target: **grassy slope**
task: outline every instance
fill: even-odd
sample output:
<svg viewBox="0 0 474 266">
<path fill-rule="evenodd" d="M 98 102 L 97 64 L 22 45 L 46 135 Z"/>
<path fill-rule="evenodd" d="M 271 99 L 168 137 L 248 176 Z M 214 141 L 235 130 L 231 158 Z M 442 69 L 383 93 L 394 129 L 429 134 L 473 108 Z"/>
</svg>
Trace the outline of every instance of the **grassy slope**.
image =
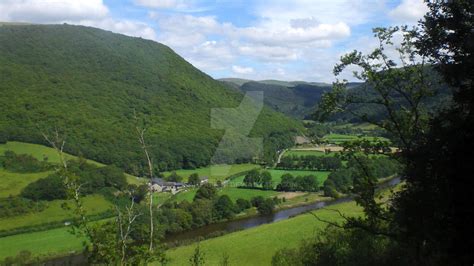
<svg viewBox="0 0 474 266">
<path fill-rule="evenodd" d="M 283 170 L 271 169 L 269 170 L 268 170 L 272 176 L 272 180 L 274 185 L 275 186 L 281 182 L 281 176 L 284 174 L 289 173 L 295 176 L 315 175 L 318 180 L 319 184 L 323 184 L 324 182 L 327 178 L 330 173 L 331 172 L 325 171 L 319 171 L 297 170 Z M 240 176 L 232 180 L 231 183 L 234 185 L 239 185 L 243 184 L 243 182 L 244 176 Z"/>
<path fill-rule="evenodd" d="M 323 228 L 327 225 L 318 221 L 311 215 L 301 215 L 296 217 L 271 224 L 264 225 L 250 229 L 233 233 L 220 237 L 203 241 L 200 244 L 201 249 L 205 254 L 206 265 L 217 265 L 225 252 L 229 255 L 231 265 L 270 265 L 272 256 L 277 250 L 287 247 L 295 247 L 302 239 L 310 237 L 318 230 Z M 181 247 L 168 251 L 167 254 L 171 260 L 170 265 L 187 265 L 188 261 L 194 250 L 196 244 Z M 337 209 L 349 216 L 360 215 L 362 210 L 352 202 L 335 205 L 330 208 Z M 326 220 L 337 221 L 342 221 L 336 212 L 325 210 L 318 210 L 313 213 Z"/>
<path fill-rule="evenodd" d="M 57 152 L 52 148 L 41 145 L 14 141 L 11 141 L 4 144 L 0 144 L 0 155 L 3 155 L 5 151 L 13 151 L 18 154 L 28 154 L 33 156 L 39 160 L 43 160 L 46 156 L 48 158 L 48 162 L 55 163 L 59 163 L 59 156 Z M 31 179 L 30 182 L 35 181 L 30 177 L 27 176 L 37 175 L 41 175 L 43 177 L 41 173 L 33 174 L 19 174 L 3 173 L 0 168 L 0 179 L 1 183 L 8 182 L 13 182 L 12 178 L 16 177 L 21 178 Z M 137 177 L 127 174 L 126 173 L 127 181 L 132 184 L 139 184 L 143 183 L 143 180 L 137 178 Z M 23 187 L 28 184 L 22 180 L 17 184 L 13 190 L 19 189 L 22 185 L 24 183 Z M 86 161 L 90 163 L 99 166 L 104 166 L 104 164 L 91 160 Z M 77 159 L 77 157 L 72 155 L 66 154 L 66 158 L 71 159 Z M 5 192 L 2 185 L 0 186 L 0 198 Z"/>
<path fill-rule="evenodd" d="M 229 187 L 225 187 L 219 190 L 219 195 L 227 195 L 235 202 L 239 198 L 241 198 L 249 200 L 254 197 L 259 196 L 268 197 L 272 197 L 278 195 L 279 193 L 275 191 L 267 191 L 255 189 L 248 189 Z M 197 190 L 190 190 L 188 191 L 184 191 L 175 195 L 171 200 L 179 202 L 185 200 L 192 202 Z"/>
<path fill-rule="evenodd" d="M 60 221 L 67 219 L 72 217 L 72 211 L 66 211 L 60 206 L 67 201 L 72 208 L 73 201 L 56 200 L 48 203 L 48 207 L 44 210 L 40 212 L 36 213 L 31 213 L 12 217 L 2 218 L 0 220 L 0 230 L 10 230 L 16 228 L 27 226 L 37 225 L 51 222 Z M 103 196 L 99 195 L 91 195 L 84 197 L 83 202 L 88 214 L 97 214 L 105 211 L 111 207 L 111 203 L 104 198 Z"/>
<path fill-rule="evenodd" d="M 292 247 L 298 244 L 301 239 L 311 236 L 317 230 L 326 226 L 309 215 L 302 215 L 290 219 L 230 234 L 201 242 L 201 246 L 206 254 L 206 265 L 217 265 L 223 252 L 230 254 L 231 265 L 269 265 L 275 251 L 284 247 Z M 22 250 L 30 250 L 35 256 L 43 256 L 49 254 L 62 254 L 67 252 L 81 250 L 81 240 L 69 233 L 67 228 L 61 228 L 46 231 L 23 234 L 0 238 L 0 260 L 8 256 L 12 256 Z M 188 265 L 188 259 L 194 249 L 194 245 L 190 245 L 171 250 L 167 254 L 172 259 L 170 265 Z M 361 210 L 352 203 L 346 203 L 332 206 L 348 215 L 359 215 Z M 325 219 L 338 220 L 337 213 L 324 210 L 314 212 Z"/>
<path fill-rule="evenodd" d="M 59 228 L 50 230 L 38 232 L 16 235 L 0 238 L 0 260 L 4 259 L 5 257 L 12 256 L 23 250 L 28 250 L 32 252 L 33 255 L 44 256 L 55 254 L 64 254 L 73 251 L 81 250 L 82 246 L 82 239 L 78 238 L 70 233 L 69 228 Z"/>
<path fill-rule="evenodd" d="M 205 176 L 209 177 L 209 181 L 213 183 L 219 180 L 223 180 L 227 177 L 236 174 L 240 172 L 247 171 L 256 168 L 260 168 L 260 165 L 250 164 L 237 164 L 233 165 L 217 165 L 201 168 L 194 169 L 192 170 L 188 169 L 176 170 L 176 173 L 184 178 L 185 183 L 191 174 L 196 173 L 200 176 Z M 167 176 L 171 174 L 171 172 L 164 172 L 164 175 Z"/>
<path fill-rule="evenodd" d="M 308 155 L 321 157 L 326 156 L 333 156 L 337 153 L 332 152 L 334 153 L 325 154 L 324 152 L 315 150 L 289 150 L 284 153 L 284 157 L 291 156 L 308 156 Z"/>
<path fill-rule="evenodd" d="M 45 177 L 52 173 L 51 171 L 36 173 L 13 173 L 6 170 L 0 167 L 0 198 L 8 197 L 8 196 L 12 195 L 14 196 L 20 194 L 23 188 L 27 186 L 28 184 L 37 180 Z"/>
</svg>

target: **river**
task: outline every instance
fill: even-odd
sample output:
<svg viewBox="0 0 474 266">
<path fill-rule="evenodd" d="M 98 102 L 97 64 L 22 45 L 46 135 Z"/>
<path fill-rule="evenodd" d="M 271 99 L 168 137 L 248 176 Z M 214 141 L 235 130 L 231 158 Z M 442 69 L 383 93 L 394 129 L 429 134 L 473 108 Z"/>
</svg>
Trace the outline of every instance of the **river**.
<svg viewBox="0 0 474 266">
<path fill-rule="evenodd" d="M 170 244 L 175 243 L 191 241 L 196 239 L 205 238 L 218 234 L 222 234 L 252 228 L 257 226 L 276 222 L 293 217 L 297 215 L 323 208 L 329 206 L 353 200 L 352 196 L 329 201 L 312 203 L 307 205 L 294 207 L 277 211 L 269 215 L 265 215 L 253 216 L 240 219 L 217 223 L 212 224 L 191 230 L 169 235 L 164 239 L 164 243 Z M 63 264 L 78 265 L 84 263 L 84 258 L 81 253 L 69 256 L 53 259 L 46 262 L 46 265 L 65 265 Z M 379 190 L 395 186 L 401 181 L 399 177 L 395 177 L 380 184 L 376 190 Z"/>
</svg>

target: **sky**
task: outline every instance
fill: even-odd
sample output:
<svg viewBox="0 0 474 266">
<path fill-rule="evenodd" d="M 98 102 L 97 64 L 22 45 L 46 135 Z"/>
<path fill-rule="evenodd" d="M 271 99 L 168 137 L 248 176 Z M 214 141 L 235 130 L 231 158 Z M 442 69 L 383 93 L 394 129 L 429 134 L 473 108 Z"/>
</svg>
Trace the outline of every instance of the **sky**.
<svg viewBox="0 0 474 266">
<path fill-rule="evenodd" d="M 0 0 L 0 22 L 22 22 L 51 24 L 64 23 L 91 26 L 131 36 L 153 40 L 167 45 L 197 68 L 215 78 L 233 77 L 257 80 L 269 79 L 286 80 L 299 80 L 321 82 L 331 82 L 335 80 L 332 69 L 342 55 L 355 49 L 366 52 L 376 47 L 377 42 L 372 33 L 372 28 L 406 24 L 413 25 L 428 11 L 422 0 L 250 0 L 217 0 L 213 1 L 183 0 Z M 346 73 L 341 77 L 351 80 L 350 74 Z"/>
</svg>

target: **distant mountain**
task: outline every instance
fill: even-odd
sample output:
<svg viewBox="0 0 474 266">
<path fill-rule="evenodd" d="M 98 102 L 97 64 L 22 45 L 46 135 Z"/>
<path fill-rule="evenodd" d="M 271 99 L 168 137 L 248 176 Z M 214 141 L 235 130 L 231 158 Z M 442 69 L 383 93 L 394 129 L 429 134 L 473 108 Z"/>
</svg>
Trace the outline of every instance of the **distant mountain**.
<svg viewBox="0 0 474 266">
<path fill-rule="evenodd" d="M 161 170 L 198 167 L 209 164 L 224 134 L 224 129 L 211 128 L 211 112 L 213 108 L 231 108 L 239 106 L 244 93 L 230 90 L 217 81 L 195 68 L 166 46 L 153 41 L 130 37 L 90 27 L 63 25 L 22 25 L 0 24 L 0 31 L 0 134 L 0 141 L 13 140 L 46 144 L 37 128 L 48 129 L 58 128 L 66 137 L 66 151 L 108 164 L 116 164 L 135 174 L 139 174 L 143 166 L 143 155 L 136 138 L 134 112 L 148 121 L 147 139 L 152 154 Z M 292 137 L 302 126 L 296 121 L 265 107 L 250 132 L 250 137 L 262 137 L 264 141 L 264 157 L 268 160 L 272 159 L 275 151 L 292 144 Z M 245 147 L 236 136 L 234 146 Z M 246 154 L 239 158 L 243 161 L 250 159 L 251 154 Z"/>
<path fill-rule="evenodd" d="M 242 92 L 253 91 L 264 91 L 264 100 L 266 104 L 275 110 L 295 118 L 300 119 L 307 118 L 313 113 L 315 105 L 318 103 L 323 93 L 328 91 L 332 88 L 330 84 L 299 81 L 282 81 L 274 80 L 252 81 L 228 78 L 219 80 L 223 82 L 229 87 Z"/>
</svg>

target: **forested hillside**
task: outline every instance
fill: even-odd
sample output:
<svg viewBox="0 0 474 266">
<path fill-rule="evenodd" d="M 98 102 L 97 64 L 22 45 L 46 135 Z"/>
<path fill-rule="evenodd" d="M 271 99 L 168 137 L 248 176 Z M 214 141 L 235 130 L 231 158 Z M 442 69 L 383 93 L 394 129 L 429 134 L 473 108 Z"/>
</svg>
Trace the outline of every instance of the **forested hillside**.
<svg viewBox="0 0 474 266">
<path fill-rule="evenodd" d="M 229 79 L 221 79 L 221 81 L 227 83 L 229 88 L 237 89 L 243 92 L 252 91 L 263 91 L 265 103 L 273 109 L 295 118 L 301 119 L 309 117 L 314 111 L 314 107 L 319 101 L 323 93 L 329 91 L 332 85 L 320 83 L 320 84 L 301 82 L 289 82 L 273 80 L 255 81 L 250 81 L 239 79 L 227 78 Z"/>
<path fill-rule="evenodd" d="M 208 164 L 225 130 L 211 128 L 211 108 L 237 108 L 244 95 L 236 91 L 230 91 L 221 84 L 192 66 L 166 46 L 152 41 L 126 36 L 88 27 L 65 25 L 4 25 L 0 26 L 0 142 L 11 140 L 45 144 L 39 129 L 46 130 L 58 129 L 66 138 L 66 151 L 108 164 L 116 164 L 131 173 L 140 174 L 143 160 L 142 152 L 135 131 L 136 122 L 134 113 L 148 121 L 147 139 L 152 153 L 161 170 L 181 168 L 191 168 Z M 250 134 L 253 137 L 264 137 L 266 159 L 270 160 L 275 150 L 292 143 L 291 135 L 301 128 L 298 123 L 268 108 L 264 108 Z"/>
</svg>

